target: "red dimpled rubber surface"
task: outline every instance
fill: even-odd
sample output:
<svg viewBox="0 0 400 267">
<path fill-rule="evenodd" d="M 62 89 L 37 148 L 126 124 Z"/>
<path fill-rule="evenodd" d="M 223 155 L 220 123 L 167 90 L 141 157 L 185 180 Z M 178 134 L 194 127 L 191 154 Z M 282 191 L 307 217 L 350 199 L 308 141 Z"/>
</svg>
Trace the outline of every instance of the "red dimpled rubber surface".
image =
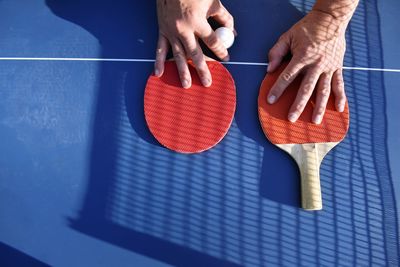
<svg viewBox="0 0 400 267">
<path fill-rule="evenodd" d="M 268 94 L 271 88 L 287 64 L 283 64 L 277 71 L 267 74 L 261 86 L 258 99 L 258 109 L 259 117 L 264 133 L 271 142 L 275 144 L 296 144 L 313 143 L 336 142 L 342 141 L 348 131 L 349 123 L 349 113 L 347 102 L 343 113 L 336 111 L 332 92 L 329 99 L 324 117 L 320 125 L 312 124 L 312 116 L 315 105 L 316 96 L 314 92 L 304 111 L 298 120 L 294 124 L 287 119 L 289 110 L 296 97 L 299 88 L 301 83 L 301 77 L 297 77 L 284 92 L 277 102 L 271 105 L 267 101 Z"/>
<path fill-rule="evenodd" d="M 144 111 L 146 121 L 151 132 L 158 141 L 166 147 L 172 150 L 183 153 L 196 153 L 204 151 L 214 146 L 221 141 L 228 131 L 233 119 L 236 105 L 236 92 L 234 82 L 230 74 L 221 63 L 214 61 L 206 61 L 211 73 L 213 81 L 211 86 L 207 88 L 202 86 L 195 69 L 189 61 L 189 68 L 192 78 L 192 87 L 186 89 L 182 88 L 176 65 L 174 61 L 166 61 L 165 68 L 163 76 L 159 78 L 153 75 L 149 77 L 145 90 L 144 101 Z"/>
</svg>

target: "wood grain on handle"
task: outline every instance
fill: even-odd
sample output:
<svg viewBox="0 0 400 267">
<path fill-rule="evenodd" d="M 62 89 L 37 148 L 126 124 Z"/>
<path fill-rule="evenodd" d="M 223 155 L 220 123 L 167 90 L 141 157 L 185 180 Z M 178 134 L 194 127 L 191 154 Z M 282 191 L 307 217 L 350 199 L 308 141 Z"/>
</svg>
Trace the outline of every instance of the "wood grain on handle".
<svg viewBox="0 0 400 267">
<path fill-rule="evenodd" d="M 302 208 L 306 210 L 322 210 L 322 196 L 321 191 L 319 170 L 322 161 L 325 156 L 332 148 L 338 144 L 338 142 L 329 142 L 327 143 L 318 143 L 296 144 L 278 144 L 277 146 L 289 153 L 296 161 L 300 170 L 301 178 L 301 188 Z"/>
</svg>

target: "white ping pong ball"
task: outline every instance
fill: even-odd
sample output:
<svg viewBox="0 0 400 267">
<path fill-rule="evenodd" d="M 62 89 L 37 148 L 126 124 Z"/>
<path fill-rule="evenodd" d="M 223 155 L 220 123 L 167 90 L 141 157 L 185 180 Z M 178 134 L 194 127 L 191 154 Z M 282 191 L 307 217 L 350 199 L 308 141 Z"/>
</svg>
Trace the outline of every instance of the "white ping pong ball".
<svg viewBox="0 0 400 267">
<path fill-rule="evenodd" d="M 233 31 L 230 29 L 226 27 L 219 27 L 221 28 L 217 28 L 215 31 L 216 36 L 221 40 L 225 48 L 229 48 L 233 45 L 235 37 Z"/>
</svg>

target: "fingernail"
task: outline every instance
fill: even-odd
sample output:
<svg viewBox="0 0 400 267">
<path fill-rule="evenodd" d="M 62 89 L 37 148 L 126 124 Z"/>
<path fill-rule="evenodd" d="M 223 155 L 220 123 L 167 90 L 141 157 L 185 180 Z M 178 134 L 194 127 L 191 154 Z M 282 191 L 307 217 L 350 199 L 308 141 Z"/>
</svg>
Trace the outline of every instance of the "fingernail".
<svg viewBox="0 0 400 267">
<path fill-rule="evenodd" d="M 343 112 L 344 110 L 344 104 L 339 104 L 338 106 L 338 110 L 339 112 Z"/>
<path fill-rule="evenodd" d="M 316 124 L 320 124 L 322 121 L 322 115 L 317 115 L 314 120 L 315 125 Z"/>
<path fill-rule="evenodd" d="M 289 113 L 288 120 L 291 122 L 295 122 L 297 119 L 297 114 L 295 113 L 291 113 L 290 115 Z"/>
<path fill-rule="evenodd" d="M 159 77 L 160 75 L 160 71 L 157 69 L 155 69 L 155 76 Z"/>
<path fill-rule="evenodd" d="M 268 64 L 267 71 L 268 72 L 270 72 L 271 66 L 272 65 Z"/>
<path fill-rule="evenodd" d="M 186 89 L 190 87 L 190 85 L 189 81 L 185 79 L 185 80 L 182 81 L 182 86 Z"/>
<path fill-rule="evenodd" d="M 268 103 L 270 104 L 274 104 L 276 100 L 276 96 L 272 95 L 271 94 L 268 98 Z"/>
<path fill-rule="evenodd" d="M 203 86 L 206 87 L 207 87 L 211 86 L 211 80 L 208 78 L 203 78 L 202 81 Z"/>
<path fill-rule="evenodd" d="M 228 54 L 226 57 L 222 59 L 225 63 L 226 62 L 230 60 L 230 56 Z"/>
</svg>

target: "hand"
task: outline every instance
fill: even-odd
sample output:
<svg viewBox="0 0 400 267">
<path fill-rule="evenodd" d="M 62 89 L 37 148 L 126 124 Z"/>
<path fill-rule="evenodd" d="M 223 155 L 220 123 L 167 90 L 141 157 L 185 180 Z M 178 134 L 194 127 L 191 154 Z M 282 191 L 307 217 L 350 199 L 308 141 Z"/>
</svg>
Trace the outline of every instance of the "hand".
<svg viewBox="0 0 400 267">
<path fill-rule="evenodd" d="M 268 102 L 271 104 L 275 103 L 290 83 L 300 74 L 304 75 L 303 79 L 295 100 L 290 108 L 288 116 L 289 121 L 294 122 L 299 118 L 312 94 L 314 90 L 317 90 L 317 95 L 316 104 L 312 118 L 313 122 L 317 124 L 321 123 L 331 91 L 332 91 L 335 97 L 335 104 L 337 111 L 343 112 L 346 101 L 342 71 L 343 60 L 345 51 L 345 30 L 348 24 L 342 20 L 341 21 L 326 13 L 318 11 L 312 11 L 280 37 L 278 41 L 269 52 L 269 61 L 268 72 L 272 72 L 276 70 L 286 55 L 291 51 L 292 57 L 288 65 L 273 86 L 268 96 Z"/>
<path fill-rule="evenodd" d="M 232 17 L 219 0 L 157 0 L 157 8 L 159 27 L 159 36 L 156 54 L 155 71 L 155 75 L 159 77 L 163 74 L 165 62 L 169 47 L 171 46 L 178 70 L 181 82 L 184 88 L 189 88 L 191 85 L 191 78 L 187 62 L 187 57 L 192 60 L 203 85 L 207 87 L 211 85 L 212 81 L 211 74 L 205 61 L 205 57 L 199 44 L 198 38 L 202 39 L 207 46 L 213 51 L 216 56 L 223 60 L 229 60 L 228 51 L 217 37 L 207 20 L 209 17 L 213 17 L 217 22 L 224 26 L 234 30 L 234 22 Z"/>
</svg>

